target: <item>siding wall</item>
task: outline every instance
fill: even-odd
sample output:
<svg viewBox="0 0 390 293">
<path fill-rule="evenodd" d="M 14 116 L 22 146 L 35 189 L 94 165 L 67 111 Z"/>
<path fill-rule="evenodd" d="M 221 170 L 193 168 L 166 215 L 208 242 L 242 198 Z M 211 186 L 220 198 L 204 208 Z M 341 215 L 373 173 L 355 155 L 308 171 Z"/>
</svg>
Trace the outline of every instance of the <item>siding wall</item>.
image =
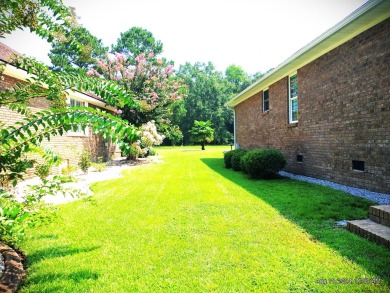
<svg viewBox="0 0 390 293">
<path fill-rule="evenodd" d="M 295 125 L 288 125 L 288 76 L 269 86 L 270 108 L 269 113 L 262 113 L 262 92 L 258 93 L 235 107 L 236 115 L 236 134 L 237 142 L 241 148 L 250 149 L 259 147 L 278 148 L 286 155 L 288 163 L 285 171 L 329 180 L 348 185 L 390 194 L 390 20 L 390 18 L 366 31 L 303 67 L 298 69 L 299 107 L 299 122 Z M 365 161 L 365 172 L 352 170 L 352 160 Z M 296 155 L 303 155 L 303 162 L 297 162 Z"/>
</svg>

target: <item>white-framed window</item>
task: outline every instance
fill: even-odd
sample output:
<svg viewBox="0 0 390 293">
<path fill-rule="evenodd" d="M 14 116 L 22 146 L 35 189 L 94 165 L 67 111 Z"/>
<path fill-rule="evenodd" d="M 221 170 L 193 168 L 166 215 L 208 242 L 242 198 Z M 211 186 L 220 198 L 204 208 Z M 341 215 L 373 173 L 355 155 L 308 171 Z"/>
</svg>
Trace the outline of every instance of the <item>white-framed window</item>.
<svg viewBox="0 0 390 293">
<path fill-rule="evenodd" d="M 263 112 L 268 112 L 269 110 L 269 89 L 265 89 L 264 91 L 263 89 Z"/>
<path fill-rule="evenodd" d="M 78 136 L 88 136 L 89 132 L 88 127 L 86 127 L 84 131 L 81 126 L 80 124 L 77 128 L 78 129 L 74 128 L 68 132 L 69 135 Z M 83 101 L 75 100 L 77 99 L 70 98 L 69 103 L 70 107 L 84 107 L 88 106 L 88 103 Z"/>
<path fill-rule="evenodd" d="M 289 123 L 294 123 L 298 122 L 298 78 L 297 74 L 294 74 L 289 76 Z"/>
</svg>

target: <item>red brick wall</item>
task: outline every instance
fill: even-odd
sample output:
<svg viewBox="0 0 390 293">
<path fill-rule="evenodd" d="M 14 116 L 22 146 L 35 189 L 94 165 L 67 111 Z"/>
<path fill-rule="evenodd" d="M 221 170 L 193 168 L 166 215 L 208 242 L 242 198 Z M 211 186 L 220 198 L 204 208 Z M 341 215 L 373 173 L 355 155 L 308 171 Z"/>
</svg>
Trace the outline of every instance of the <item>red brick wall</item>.
<svg viewBox="0 0 390 293">
<path fill-rule="evenodd" d="M 51 148 L 64 160 L 64 164 L 67 164 L 77 166 L 80 155 L 84 149 L 89 150 L 92 154 L 92 159 L 96 161 L 100 156 L 105 161 L 111 158 L 110 150 L 112 149 L 112 144 L 105 141 L 99 136 L 92 134 L 92 131 L 89 131 L 89 135 L 85 136 L 67 135 L 51 137 L 50 141 L 45 140 L 42 142 L 42 146 Z M 7 126 L 13 125 L 18 121 L 22 120 L 24 117 L 6 107 L 0 107 L 0 121 Z M 36 112 L 49 107 L 51 103 L 44 98 L 34 98 L 29 101 L 30 110 Z M 11 77 L 3 75 L 4 76 L 0 76 L 0 90 L 8 89 L 12 86 L 20 81 Z M 33 172 L 31 169 L 26 177 L 26 178 L 33 177 Z M 58 168 L 55 168 L 53 173 L 58 173 Z M 95 108 L 97 106 L 89 105 Z"/>
<path fill-rule="evenodd" d="M 281 149 L 286 156 L 288 162 L 286 170 L 295 173 L 324 179 L 348 185 L 390 194 L 390 23 L 390 18 L 379 24 L 331 51 L 298 70 L 299 112 L 299 121 L 295 128 L 288 124 L 288 77 L 284 78 L 269 87 L 270 103 L 270 111 L 266 114 L 262 114 L 262 91 L 236 106 L 236 132 L 237 142 L 242 148 L 271 147 Z M 352 160 L 365 161 L 365 172 L 352 170 Z M 296 157 L 303 154 L 303 163 L 297 162 Z"/>
</svg>

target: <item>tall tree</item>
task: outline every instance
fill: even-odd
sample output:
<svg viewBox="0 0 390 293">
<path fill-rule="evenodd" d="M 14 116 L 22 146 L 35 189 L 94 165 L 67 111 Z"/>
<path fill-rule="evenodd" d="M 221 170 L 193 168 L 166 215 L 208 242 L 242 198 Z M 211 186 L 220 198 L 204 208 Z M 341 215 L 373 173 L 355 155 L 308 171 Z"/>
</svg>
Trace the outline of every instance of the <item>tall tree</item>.
<svg viewBox="0 0 390 293">
<path fill-rule="evenodd" d="M 121 33 L 119 38 L 117 40 L 116 44 L 112 45 L 112 53 L 116 52 L 125 54 L 128 60 L 134 60 L 135 58 L 143 53 L 148 57 L 150 53 L 154 54 L 149 56 L 157 56 L 163 52 L 163 45 L 161 41 L 155 39 L 152 33 L 145 29 L 138 27 L 133 27 L 125 32 Z"/>
<path fill-rule="evenodd" d="M 208 64 L 202 63 L 196 63 L 192 65 L 188 63 L 180 67 L 178 74 L 188 86 L 188 96 L 184 101 L 186 112 L 186 114 L 179 125 L 183 132 L 185 143 L 190 143 L 190 138 L 189 131 L 195 120 L 200 120 L 205 121 L 210 120 L 214 126 L 215 130 L 215 143 L 220 144 L 229 143 L 232 139 L 232 133 L 227 130 L 225 119 L 225 112 L 230 110 L 224 107 L 223 84 L 223 76 L 221 72 L 216 71 L 213 64 L 210 61 Z M 232 116 L 231 110 L 230 115 Z"/>
<path fill-rule="evenodd" d="M 103 57 L 108 51 L 108 47 L 104 47 L 102 41 L 94 36 L 84 27 L 80 26 L 72 30 L 72 38 L 76 39 L 83 46 L 78 50 L 74 50 L 71 45 L 70 40 L 71 39 L 57 40 L 52 43 L 52 47 L 50 51 L 49 56 L 53 65 L 52 70 L 59 71 L 67 71 L 69 72 L 81 69 L 86 71 L 96 65 L 98 59 Z"/>
<path fill-rule="evenodd" d="M 234 94 L 235 93 L 239 93 L 251 84 L 250 76 L 239 66 L 235 65 L 229 65 L 225 71 L 225 77 L 227 82 L 231 87 L 230 91 Z"/>
</svg>

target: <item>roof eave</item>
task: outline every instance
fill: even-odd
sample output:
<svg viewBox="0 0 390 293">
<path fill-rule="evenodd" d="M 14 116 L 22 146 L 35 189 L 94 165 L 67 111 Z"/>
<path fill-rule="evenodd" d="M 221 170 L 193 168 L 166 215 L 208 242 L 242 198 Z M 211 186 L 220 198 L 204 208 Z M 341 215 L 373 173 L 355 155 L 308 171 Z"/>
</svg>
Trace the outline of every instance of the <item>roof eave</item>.
<svg viewBox="0 0 390 293">
<path fill-rule="evenodd" d="M 295 71 L 351 39 L 366 30 L 386 19 L 390 17 L 390 0 L 373 0 L 366 3 L 354 12 L 315 39 L 290 57 L 267 74 L 230 100 L 225 105 L 229 107 L 233 107 L 249 98 L 263 89 Z"/>
<path fill-rule="evenodd" d="M 70 98 L 75 98 L 89 103 L 102 108 L 113 111 L 115 110 L 115 108 L 106 104 L 103 100 L 97 99 L 96 98 L 84 93 L 74 90 L 67 90 L 67 94 L 68 94 Z M 1 74 L 6 75 L 12 77 L 19 80 L 25 81 L 29 78 L 33 77 L 34 76 L 30 74 L 25 71 L 14 66 L 8 63 L 4 65 L 4 70 Z M 44 84 L 43 85 L 44 88 L 48 88 L 48 86 Z"/>
</svg>

